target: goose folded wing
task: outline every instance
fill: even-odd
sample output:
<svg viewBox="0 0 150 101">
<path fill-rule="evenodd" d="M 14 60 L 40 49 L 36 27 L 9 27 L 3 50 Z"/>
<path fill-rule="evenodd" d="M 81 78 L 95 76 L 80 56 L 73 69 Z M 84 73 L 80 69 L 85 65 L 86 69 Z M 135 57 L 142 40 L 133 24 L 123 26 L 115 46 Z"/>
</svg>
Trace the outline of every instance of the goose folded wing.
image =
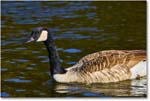
<svg viewBox="0 0 150 101">
<path fill-rule="evenodd" d="M 120 50 L 110 50 L 108 51 L 104 51 L 98 52 L 91 54 L 88 55 L 80 59 L 78 63 L 76 65 L 74 69 L 74 70 L 82 72 L 90 72 L 90 73 L 103 70 L 106 69 L 110 69 L 116 65 L 120 64 L 125 65 L 129 68 L 130 68 L 136 64 L 140 61 L 144 59 L 145 59 L 146 54 L 145 56 L 146 51 L 145 53 L 145 51 L 140 51 L 136 50 L 132 51 L 124 50 L 118 51 Z"/>
</svg>

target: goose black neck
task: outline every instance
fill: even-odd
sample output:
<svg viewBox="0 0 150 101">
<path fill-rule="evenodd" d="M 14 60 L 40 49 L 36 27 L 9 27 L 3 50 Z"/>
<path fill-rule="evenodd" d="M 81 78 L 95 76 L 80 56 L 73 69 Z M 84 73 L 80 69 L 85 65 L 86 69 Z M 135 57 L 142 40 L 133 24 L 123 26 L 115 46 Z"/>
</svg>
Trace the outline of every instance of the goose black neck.
<svg viewBox="0 0 150 101">
<path fill-rule="evenodd" d="M 53 38 L 49 31 L 48 32 L 48 38 L 45 42 L 44 40 L 44 43 L 48 51 L 49 55 L 50 68 L 51 76 L 53 77 L 54 74 L 62 74 L 66 72 L 61 66 L 60 61 L 60 59 L 57 51 L 56 48 Z"/>
</svg>

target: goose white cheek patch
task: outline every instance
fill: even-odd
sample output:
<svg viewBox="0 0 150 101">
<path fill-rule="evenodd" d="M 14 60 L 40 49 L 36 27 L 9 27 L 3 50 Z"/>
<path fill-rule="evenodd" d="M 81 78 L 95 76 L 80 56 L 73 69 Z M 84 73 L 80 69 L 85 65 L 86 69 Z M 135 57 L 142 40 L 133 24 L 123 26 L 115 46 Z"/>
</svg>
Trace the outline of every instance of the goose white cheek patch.
<svg viewBox="0 0 150 101">
<path fill-rule="evenodd" d="M 46 31 L 42 31 L 40 36 L 37 41 L 38 42 L 47 40 L 48 32 Z"/>
</svg>

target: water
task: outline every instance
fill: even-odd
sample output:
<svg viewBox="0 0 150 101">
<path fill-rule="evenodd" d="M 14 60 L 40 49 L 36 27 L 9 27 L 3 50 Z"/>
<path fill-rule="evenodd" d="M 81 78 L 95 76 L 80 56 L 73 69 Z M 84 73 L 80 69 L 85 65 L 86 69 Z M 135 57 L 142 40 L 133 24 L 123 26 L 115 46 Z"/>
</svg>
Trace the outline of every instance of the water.
<svg viewBox="0 0 150 101">
<path fill-rule="evenodd" d="M 67 84 L 55 83 L 51 81 L 49 70 L 49 66 L 46 48 L 44 47 L 43 43 L 38 43 L 22 44 L 27 38 L 31 34 L 31 29 L 40 26 L 49 28 L 53 34 L 61 60 L 62 66 L 65 68 L 69 67 L 76 63 L 80 58 L 90 53 L 103 50 L 112 49 L 146 49 L 146 2 L 90 2 L 45 2 L 12 2 L 2 2 L 2 22 L 1 29 L 2 33 L 1 40 L 1 54 L 2 52 L 1 61 L 2 64 L 1 69 L 1 82 L 2 86 L 1 91 L 1 96 L 4 97 L 66 97 L 70 98 L 79 97 L 147 97 L 147 85 L 146 78 L 141 78 L 141 80 L 137 80 L 125 81 L 117 83 L 105 84 L 92 84 L 88 85 L 84 84 L 71 83 Z"/>
</svg>

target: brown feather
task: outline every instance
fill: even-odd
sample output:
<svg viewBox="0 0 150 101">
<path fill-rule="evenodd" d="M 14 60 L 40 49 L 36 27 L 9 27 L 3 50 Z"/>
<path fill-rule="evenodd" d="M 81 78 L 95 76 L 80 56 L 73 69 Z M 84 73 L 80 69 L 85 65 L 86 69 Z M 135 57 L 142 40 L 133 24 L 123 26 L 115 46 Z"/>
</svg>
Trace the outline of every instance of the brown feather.
<svg viewBox="0 0 150 101">
<path fill-rule="evenodd" d="M 118 64 L 126 65 L 129 68 L 131 68 L 136 64 L 141 61 L 146 59 L 146 51 L 142 50 L 129 50 L 131 51 L 127 50 L 107 50 L 105 51 L 98 52 L 91 54 L 90 54 L 80 59 L 78 63 L 76 64 L 83 64 L 79 66 L 81 67 L 77 67 L 75 68 L 79 70 L 80 71 L 84 71 L 93 72 L 100 71 L 107 68 L 109 69 L 113 67 Z"/>
</svg>

